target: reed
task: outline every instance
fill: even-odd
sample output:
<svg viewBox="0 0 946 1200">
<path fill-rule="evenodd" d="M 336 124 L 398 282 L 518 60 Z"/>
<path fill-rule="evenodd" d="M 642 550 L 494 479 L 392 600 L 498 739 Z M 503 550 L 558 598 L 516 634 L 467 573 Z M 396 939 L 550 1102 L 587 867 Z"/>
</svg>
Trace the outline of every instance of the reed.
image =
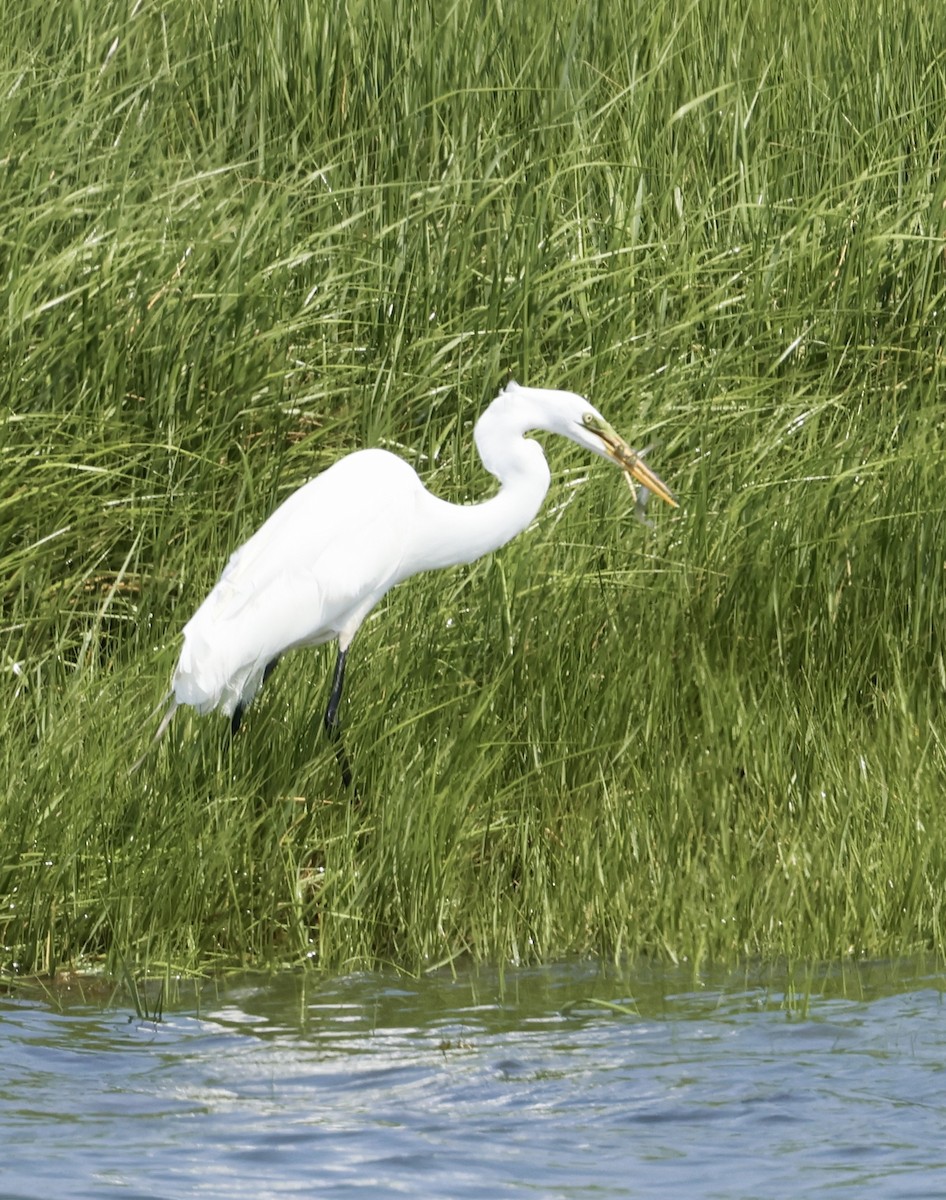
<svg viewBox="0 0 946 1200">
<path fill-rule="evenodd" d="M 946 10 L 883 0 L 868 23 L 856 0 L 818 0 L 803 17 L 787 1 L 422 6 L 408 0 L 54 3 L 29 8 L 0 1 L 2 338 L 0 392 L 0 940 L 4 970 L 51 970 L 63 963 L 174 970 L 247 962 L 429 965 L 459 958 L 541 960 L 576 953 L 717 961 L 942 952 L 946 817 L 943 339 L 946 97 Z M 586 393 L 683 497 L 680 514 L 658 513 L 653 535 L 634 522 L 619 474 L 552 443 L 553 489 L 539 522 L 511 546 L 471 567 L 413 580 L 391 594 L 355 642 L 343 717 L 363 799 L 352 805 L 318 726 L 331 666 L 328 652 L 297 654 L 275 674 L 230 753 L 215 722 L 180 715 L 162 748 L 129 780 L 175 660 L 178 632 L 232 550 L 287 493 L 343 452 L 367 443 L 399 448 L 442 496 L 470 501 L 488 492 L 469 437 L 474 417 L 507 377 Z"/>
</svg>

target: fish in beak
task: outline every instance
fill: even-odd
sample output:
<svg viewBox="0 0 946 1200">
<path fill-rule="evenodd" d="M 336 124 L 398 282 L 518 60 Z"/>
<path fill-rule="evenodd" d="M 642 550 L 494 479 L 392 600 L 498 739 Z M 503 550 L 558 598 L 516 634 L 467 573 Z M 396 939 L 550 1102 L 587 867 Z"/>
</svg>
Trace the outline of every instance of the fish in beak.
<svg viewBox="0 0 946 1200">
<path fill-rule="evenodd" d="M 679 506 L 677 498 L 656 473 L 649 468 L 643 460 L 643 452 L 634 451 L 608 423 L 588 413 L 584 421 L 586 428 L 597 435 L 602 443 L 604 455 L 621 467 L 631 491 L 638 503 L 638 507 L 642 507 L 648 495 L 653 494 L 675 509 Z M 638 497 L 635 482 L 641 486 L 642 494 Z"/>
</svg>

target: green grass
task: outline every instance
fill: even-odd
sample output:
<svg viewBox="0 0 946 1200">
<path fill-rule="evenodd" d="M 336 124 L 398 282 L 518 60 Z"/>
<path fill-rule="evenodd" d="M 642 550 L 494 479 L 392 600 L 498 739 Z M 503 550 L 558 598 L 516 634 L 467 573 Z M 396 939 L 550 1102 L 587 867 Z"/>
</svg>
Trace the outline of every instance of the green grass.
<svg viewBox="0 0 946 1200">
<path fill-rule="evenodd" d="M 313 960 L 332 968 L 392 961 L 412 969 L 457 958 L 533 961 L 575 953 L 715 961 L 943 952 L 946 863 L 944 384 L 946 9 L 885 0 L 867 18 L 855 1 L 765 2 L 420 5 L 402 0 L 103 3 L 1 4 L 0 400 L 0 966 L 21 972 L 102 961 L 112 971 Z M 474 418 L 507 377 L 586 393 L 682 495 L 682 510 L 657 512 L 654 536 L 635 523 L 618 473 L 549 438 L 554 486 L 537 527 L 478 565 L 407 582 L 367 622 L 353 648 L 343 719 L 363 801 L 350 804 L 319 726 L 333 655 L 313 651 L 285 660 L 228 755 L 219 721 L 180 714 L 163 746 L 128 780 L 175 662 L 179 631 L 234 548 L 286 494 L 343 452 L 367 443 L 398 447 L 442 496 L 469 501 L 489 491 L 470 439 Z"/>
</svg>

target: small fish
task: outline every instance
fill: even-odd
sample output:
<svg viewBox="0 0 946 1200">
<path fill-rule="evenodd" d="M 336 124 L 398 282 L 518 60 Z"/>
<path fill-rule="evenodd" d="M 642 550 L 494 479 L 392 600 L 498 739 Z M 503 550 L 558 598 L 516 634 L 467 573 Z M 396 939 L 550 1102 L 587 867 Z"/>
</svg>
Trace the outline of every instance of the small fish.
<svg viewBox="0 0 946 1200">
<path fill-rule="evenodd" d="M 655 529 L 654 523 L 646 516 L 646 507 L 654 489 L 653 484 L 657 483 L 657 494 L 675 507 L 679 506 L 676 498 L 659 477 L 642 463 L 645 455 L 649 453 L 650 447 L 640 451 L 634 451 L 629 448 L 620 456 L 624 467 L 624 476 L 635 502 L 634 517 L 649 529 Z"/>
<path fill-rule="evenodd" d="M 651 530 L 655 528 L 654 522 L 646 516 L 646 506 L 651 495 L 651 489 L 645 485 L 637 486 L 629 472 L 625 472 L 625 479 L 635 500 L 634 517 L 647 528 Z"/>
</svg>

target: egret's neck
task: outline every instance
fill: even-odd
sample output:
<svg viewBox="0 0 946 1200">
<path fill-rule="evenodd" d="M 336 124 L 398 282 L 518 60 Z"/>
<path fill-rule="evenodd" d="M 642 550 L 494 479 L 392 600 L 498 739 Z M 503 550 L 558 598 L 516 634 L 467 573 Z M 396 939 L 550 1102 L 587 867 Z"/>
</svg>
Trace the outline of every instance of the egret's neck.
<svg viewBox="0 0 946 1200">
<path fill-rule="evenodd" d="M 524 438 L 520 429 L 499 444 L 493 439 L 485 449 L 477 426 L 477 445 L 485 466 L 501 483 L 498 493 L 483 502 L 467 505 L 455 505 L 429 495 L 428 530 L 424 567 L 431 568 L 470 562 L 500 547 L 527 527 L 537 514 L 549 488 L 550 472 L 541 446 L 534 440 Z"/>
</svg>

